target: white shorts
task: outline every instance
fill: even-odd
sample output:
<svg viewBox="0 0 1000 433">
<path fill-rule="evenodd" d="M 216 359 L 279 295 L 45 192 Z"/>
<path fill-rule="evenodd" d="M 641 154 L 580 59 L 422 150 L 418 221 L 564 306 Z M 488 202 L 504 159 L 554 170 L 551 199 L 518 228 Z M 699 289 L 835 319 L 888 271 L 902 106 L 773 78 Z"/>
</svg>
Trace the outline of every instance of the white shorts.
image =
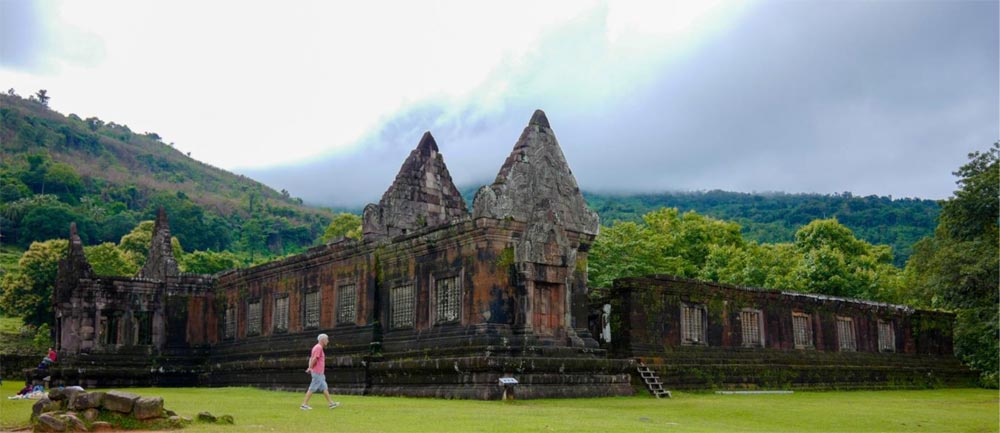
<svg viewBox="0 0 1000 433">
<path fill-rule="evenodd" d="M 329 390 L 326 382 L 325 374 L 318 374 L 311 371 L 311 382 L 309 387 L 309 391 L 314 392 L 321 392 Z"/>
</svg>

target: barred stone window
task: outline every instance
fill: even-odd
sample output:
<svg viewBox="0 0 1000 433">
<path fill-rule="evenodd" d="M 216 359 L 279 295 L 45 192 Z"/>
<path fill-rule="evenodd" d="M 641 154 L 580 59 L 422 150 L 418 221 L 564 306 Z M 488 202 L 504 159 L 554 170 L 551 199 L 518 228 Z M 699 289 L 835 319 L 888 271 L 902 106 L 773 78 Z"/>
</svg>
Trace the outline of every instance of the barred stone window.
<svg viewBox="0 0 1000 433">
<path fill-rule="evenodd" d="M 413 283 L 392 288 L 390 292 L 390 315 L 391 313 L 390 326 L 393 329 L 397 329 L 410 327 L 414 326 L 415 318 L 415 292 Z"/>
<path fill-rule="evenodd" d="M 259 301 L 253 302 L 248 304 L 247 325 L 247 336 L 260 335 L 262 326 L 262 319 L 261 302 Z"/>
<path fill-rule="evenodd" d="M 462 291 L 461 293 L 460 280 L 459 276 L 450 277 L 437 279 L 435 283 L 435 323 L 444 323 L 454 321 L 460 318 Z"/>
<path fill-rule="evenodd" d="M 224 325 L 224 338 L 229 339 L 235 338 L 236 330 L 236 309 L 234 305 L 230 305 L 225 308 Z"/>
<path fill-rule="evenodd" d="M 810 315 L 803 313 L 793 312 L 792 320 L 793 328 L 794 347 L 797 349 L 813 348 L 813 330 L 811 324 L 811 319 Z"/>
<path fill-rule="evenodd" d="M 318 328 L 320 324 L 320 313 L 321 309 L 320 300 L 320 291 L 313 291 L 305 294 L 305 302 L 303 326 L 307 329 L 312 328 Z"/>
<path fill-rule="evenodd" d="M 742 339 L 743 347 L 762 347 L 764 342 L 763 335 L 763 316 L 761 310 L 745 309 L 740 312 Z"/>
<path fill-rule="evenodd" d="M 878 332 L 879 352 L 895 352 L 895 334 L 891 322 L 879 320 L 878 323 Z"/>
<path fill-rule="evenodd" d="M 289 325 L 289 296 L 284 296 L 275 299 L 273 316 L 273 327 L 276 332 L 287 332 Z"/>
<path fill-rule="evenodd" d="M 338 287 L 337 323 L 342 324 L 350 324 L 356 322 L 357 298 L 356 284 L 345 284 Z"/>
<path fill-rule="evenodd" d="M 836 320 L 838 340 L 839 350 L 843 352 L 851 352 L 856 351 L 856 338 L 853 320 L 852 318 L 842 317 L 837 317 Z"/>
<path fill-rule="evenodd" d="M 705 344 L 707 339 L 706 336 L 706 323 L 707 316 L 705 306 L 700 304 L 689 305 L 684 303 L 681 308 L 681 323 L 682 343 L 691 344 Z"/>
</svg>

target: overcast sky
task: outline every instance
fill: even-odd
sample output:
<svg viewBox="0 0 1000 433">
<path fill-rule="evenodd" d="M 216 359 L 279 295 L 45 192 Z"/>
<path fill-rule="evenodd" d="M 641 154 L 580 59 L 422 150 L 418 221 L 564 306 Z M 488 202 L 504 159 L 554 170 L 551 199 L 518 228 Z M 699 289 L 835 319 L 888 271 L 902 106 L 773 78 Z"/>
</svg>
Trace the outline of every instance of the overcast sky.
<svg viewBox="0 0 1000 433">
<path fill-rule="evenodd" d="M 998 6 L 997 1 L 887 2 L 559 2 L 65 2 L 0 0 L 0 87 L 26 95 L 47 88 L 54 110 L 128 124 L 135 132 L 153 131 L 197 159 L 250 176 L 316 204 L 354 206 L 377 200 L 425 129 L 434 134 L 458 186 L 490 182 L 536 107 L 544 109 L 582 188 L 593 191 L 626 192 L 723 189 L 735 191 L 840 192 L 944 199 L 956 188 L 952 174 L 972 150 L 983 150 L 1000 137 Z"/>
</svg>

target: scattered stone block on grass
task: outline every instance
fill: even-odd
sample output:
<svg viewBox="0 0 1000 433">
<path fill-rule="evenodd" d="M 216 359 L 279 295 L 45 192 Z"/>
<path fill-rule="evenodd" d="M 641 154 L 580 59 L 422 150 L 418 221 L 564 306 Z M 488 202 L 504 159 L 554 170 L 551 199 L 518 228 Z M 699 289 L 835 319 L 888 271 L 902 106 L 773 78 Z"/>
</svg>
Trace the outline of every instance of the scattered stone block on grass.
<svg viewBox="0 0 1000 433">
<path fill-rule="evenodd" d="M 143 420 L 161 417 L 163 414 L 163 401 L 162 397 L 143 397 L 137 399 L 134 404 L 133 412 L 133 416 L 137 419 Z"/>
<path fill-rule="evenodd" d="M 80 393 L 85 392 L 78 388 L 66 387 L 68 388 L 61 388 L 53 389 L 48 392 L 48 399 L 55 401 L 71 400 L 73 396 Z"/>
<path fill-rule="evenodd" d="M 67 423 L 61 420 L 55 416 L 49 413 L 45 413 L 38 416 L 35 426 L 35 431 L 40 432 L 64 432 L 67 428 Z"/>
<path fill-rule="evenodd" d="M 72 414 L 66 414 L 61 416 L 61 418 L 67 425 L 67 429 L 73 431 L 85 432 L 88 431 L 87 425 L 80 419 L 76 415 Z"/>
<path fill-rule="evenodd" d="M 91 424 L 91 428 L 93 432 L 97 432 L 112 431 L 113 427 L 110 423 L 102 421 L 97 421 Z"/>
<path fill-rule="evenodd" d="M 92 422 L 96 420 L 100 413 L 98 409 L 94 408 L 90 408 L 85 410 L 82 414 L 85 420 Z"/>
<path fill-rule="evenodd" d="M 42 398 L 33 404 L 32 409 L 32 418 L 36 418 L 42 414 L 50 412 L 54 412 L 61 409 L 61 402 L 53 401 L 48 398 Z"/>
<path fill-rule="evenodd" d="M 200 422 L 205 422 L 214 423 L 217 421 L 217 417 L 208 412 L 200 412 L 197 416 L 197 420 Z"/>
<path fill-rule="evenodd" d="M 73 410 L 82 411 L 92 408 L 100 408 L 105 396 L 105 392 L 81 392 L 74 395 L 69 401 L 69 409 Z"/>
<path fill-rule="evenodd" d="M 141 397 L 137 394 L 119 391 L 110 391 L 105 394 L 102 404 L 102 407 L 108 410 L 126 414 L 132 413 L 133 408 L 136 400 L 137 400 Z"/>
</svg>

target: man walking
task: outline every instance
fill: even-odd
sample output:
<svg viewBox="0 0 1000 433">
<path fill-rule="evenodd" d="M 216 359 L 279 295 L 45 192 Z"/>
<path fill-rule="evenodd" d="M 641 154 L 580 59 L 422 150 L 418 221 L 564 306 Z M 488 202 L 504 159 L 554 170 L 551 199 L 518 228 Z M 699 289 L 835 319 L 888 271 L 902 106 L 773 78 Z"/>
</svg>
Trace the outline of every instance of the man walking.
<svg viewBox="0 0 1000 433">
<path fill-rule="evenodd" d="M 312 349 L 308 367 L 305 371 L 311 375 L 311 382 L 304 399 L 303 404 L 299 407 L 303 410 L 312 410 L 308 403 L 314 392 L 322 391 L 331 409 L 339 406 L 339 402 L 333 402 L 329 394 L 325 376 L 325 357 L 324 348 L 329 344 L 329 337 L 325 334 L 320 334 L 317 338 L 318 342 Z"/>
</svg>

